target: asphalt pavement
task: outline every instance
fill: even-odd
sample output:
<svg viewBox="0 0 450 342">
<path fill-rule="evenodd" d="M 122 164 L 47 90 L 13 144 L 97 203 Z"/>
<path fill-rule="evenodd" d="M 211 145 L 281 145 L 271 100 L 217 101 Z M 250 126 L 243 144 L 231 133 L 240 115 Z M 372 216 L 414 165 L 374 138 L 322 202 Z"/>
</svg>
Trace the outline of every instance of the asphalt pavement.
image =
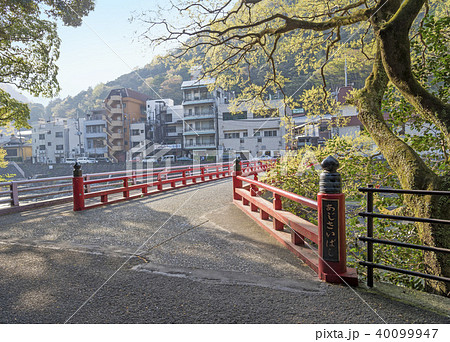
<svg viewBox="0 0 450 342">
<path fill-rule="evenodd" d="M 232 204 L 231 179 L 225 179 L 163 193 L 153 196 L 80 212 L 73 212 L 68 204 L 0 217 L 0 323 L 385 323 L 450 323 L 448 314 L 437 313 L 404 301 L 398 301 L 361 287 L 355 289 L 321 282 L 311 270 Z"/>
</svg>

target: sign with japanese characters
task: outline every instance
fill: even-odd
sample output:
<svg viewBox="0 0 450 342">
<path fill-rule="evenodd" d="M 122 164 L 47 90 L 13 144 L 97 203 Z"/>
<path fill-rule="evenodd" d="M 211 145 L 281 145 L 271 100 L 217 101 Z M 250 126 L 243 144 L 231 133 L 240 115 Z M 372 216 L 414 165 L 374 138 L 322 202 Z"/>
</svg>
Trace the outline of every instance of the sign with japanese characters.
<svg viewBox="0 0 450 342">
<path fill-rule="evenodd" d="M 322 230 L 323 252 L 323 259 L 326 261 L 339 262 L 339 200 L 322 199 Z"/>
</svg>

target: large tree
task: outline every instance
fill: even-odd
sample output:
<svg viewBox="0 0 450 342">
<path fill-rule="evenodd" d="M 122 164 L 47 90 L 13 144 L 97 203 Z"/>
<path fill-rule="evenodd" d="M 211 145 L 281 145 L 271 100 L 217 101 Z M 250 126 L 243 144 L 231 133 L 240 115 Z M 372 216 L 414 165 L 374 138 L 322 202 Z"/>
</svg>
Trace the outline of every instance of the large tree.
<svg viewBox="0 0 450 342">
<path fill-rule="evenodd" d="M 59 56 L 60 40 L 57 33 L 57 26 L 55 20 L 61 20 L 64 25 L 75 26 L 81 25 L 81 18 L 89 13 L 94 7 L 94 0 L 6 0 L 0 2 L 0 10 L 2 14 L 0 18 L 0 83 L 14 84 L 19 90 L 24 90 L 35 96 L 54 96 L 59 90 L 59 85 L 57 79 L 58 68 L 56 62 Z M 0 89 L 0 125 L 4 125 L 12 121 L 16 127 L 27 126 L 27 121 L 30 115 L 30 111 L 27 105 L 19 102 L 11 97 L 4 91 Z"/>
<path fill-rule="evenodd" d="M 358 107 L 358 117 L 372 137 L 398 177 L 401 187 L 407 189 L 449 190 L 450 173 L 439 174 L 426 164 L 419 153 L 397 134 L 394 126 L 388 125 L 383 115 L 382 102 L 390 83 L 414 109 L 414 114 L 433 125 L 442 137 L 443 149 L 448 151 L 450 147 L 450 105 L 431 91 L 427 85 L 430 79 L 420 80 L 413 73 L 411 57 L 411 39 L 418 34 L 425 14 L 430 10 L 443 12 L 442 6 L 447 6 L 448 1 L 406 0 L 220 0 L 205 2 L 187 0 L 172 2 L 172 10 L 159 15 L 145 14 L 141 19 L 149 24 L 149 31 L 144 33 L 155 44 L 177 41 L 181 44 L 173 55 L 192 54 L 192 58 L 204 66 L 205 75 L 215 77 L 219 85 L 231 87 L 237 83 L 247 86 L 241 96 L 247 100 L 258 96 L 262 99 L 277 87 L 283 91 L 290 78 L 280 72 L 279 66 L 286 62 L 287 52 L 294 51 L 298 59 L 296 63 L 300 72 L 314 74 L 317 69 L 326 81 L 326 67 L 330 60 L 346 49 L 358 47 L 371 65 L 370 75 L 366 78 L 364 87 L 355 93 L 351 101 Z M 405 196 L 405 202 L 411 214 L 416 216 L 450 219 L 450 203 L 448 199 L 436 196 Z M 420 224 L 419 234 L 424 244 L 449 248 L 450 236 L 447 226 Z M 425 253 L 425 260 L 428 273 L 450 276 L 450 260 L 448 256 Z M 427 284 L 437 292 L 445 294 L 450 293 L 450 284 L 431 281 Z M 262 83 L 256 85 L 250 77 L 256 66 L 264 75 Z M 425 60 L 428 46 L 420 39 Z M 247 64 L 248 72 L 240 72 Z M 161 26 L 167 34 L 161 35 Z M 177 12 L 181 18 L 174 19 Z M 284 94 L 286 98 L 295 94 Z"/>
</svg>

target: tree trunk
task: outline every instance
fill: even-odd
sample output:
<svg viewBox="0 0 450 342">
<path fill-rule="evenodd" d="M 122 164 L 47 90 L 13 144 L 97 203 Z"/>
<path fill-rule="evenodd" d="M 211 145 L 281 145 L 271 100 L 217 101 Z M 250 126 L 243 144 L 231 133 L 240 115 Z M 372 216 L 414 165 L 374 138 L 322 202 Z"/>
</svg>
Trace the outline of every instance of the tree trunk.
<svg viewBox="0 0 450 342">
<path fill-rule="evenodd" d="M 365 86 L 355 97 L 354 101 L 359 111 L 358 117 L 379 147 L 389 164 L 399 178 L 400 184 L 403 189 L 437 190 L 449 190 L 450 177 L 439 177 L 430 169 L 413 149 L 393 133 L 384 120 L 381 107 L 382 99 L 389 81 L 396 85 L 402 83 L 398 78 L 394 80 L 398 75 L 392 73 L 393 67 L 387 55 L 395 55 L 395 47 L 388 44 L 381 38 L 379 33 L 381 29 L 378 23 L 384 23 L 394 12 L 392 7 L 385 11 L 380 11 L 379 15 L 372 22 L 376 36 L 377 52 L 371 75 L 367 78 Z M 430 218 L 450 219 L 450 199 L 442 196 L 427 196 L 407 195 L 405 199 L 405 203 L 409 209 L 411 216 Z M 417 224 L 419 237 L 425 245 L 448 248 L 450 244 L 450 236 L 448 226 L 431 224 Z M 427 273 L 450 277 L 450 259 L 449 254 L 425 252 L 424 257 L 425 269 Z M 426 287 L 428 291 L 446 295 L 450 294 L 450 284 L 436 281 L 426 281 Z M 421 106 L 425 105 L 425 101 L 419 101 Z M 387 53 L 384 48 L 392 49 Z M 402 92 L 406 91 L 404 86 Z"/>
</svg>

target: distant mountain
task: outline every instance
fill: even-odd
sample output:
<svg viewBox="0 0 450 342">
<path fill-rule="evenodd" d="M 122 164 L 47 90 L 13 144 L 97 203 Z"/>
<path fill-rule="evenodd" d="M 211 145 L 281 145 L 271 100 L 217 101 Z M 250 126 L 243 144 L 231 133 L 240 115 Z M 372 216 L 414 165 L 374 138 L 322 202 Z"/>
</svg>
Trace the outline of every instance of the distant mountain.
<svg viewBox="0 0 450 342">
<path fill-rule="evenodd" d="M 0 83 L 0 89 L 1 89 L 5 91 L 9 94 L 15 99 L 19 101 L 24 103 L 28 103 L 30 102 L 27 97 L 23 95 L 17 90 L 12 86 L 8 84 Z"/>
</svg>

